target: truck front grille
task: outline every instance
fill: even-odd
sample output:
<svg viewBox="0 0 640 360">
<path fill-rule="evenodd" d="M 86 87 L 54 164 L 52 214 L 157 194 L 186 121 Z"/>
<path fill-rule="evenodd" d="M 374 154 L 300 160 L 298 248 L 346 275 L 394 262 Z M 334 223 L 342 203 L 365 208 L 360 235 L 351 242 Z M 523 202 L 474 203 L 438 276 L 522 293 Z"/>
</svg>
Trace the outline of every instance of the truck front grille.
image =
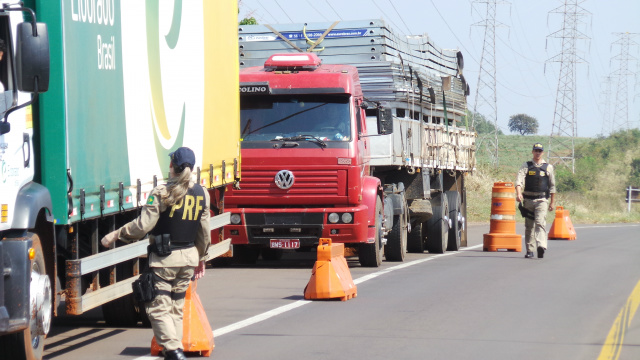
<svg viewBox="0 0 640 360">
<path fill-rule="evenodd" d="M 243 168 L 242 171 L 241 190 L 234 190 L 239 195 L 247 196 L 250 195 L 273 195 L 275 194 L 309 196 L 346 196 L 347 184 L 346 170 L 291 170 L 295 179 L 292 187 L 285 190 L 278 188 L 275 183 L 275 177 L 279 170 L 254 170 Z"/>
</svg>

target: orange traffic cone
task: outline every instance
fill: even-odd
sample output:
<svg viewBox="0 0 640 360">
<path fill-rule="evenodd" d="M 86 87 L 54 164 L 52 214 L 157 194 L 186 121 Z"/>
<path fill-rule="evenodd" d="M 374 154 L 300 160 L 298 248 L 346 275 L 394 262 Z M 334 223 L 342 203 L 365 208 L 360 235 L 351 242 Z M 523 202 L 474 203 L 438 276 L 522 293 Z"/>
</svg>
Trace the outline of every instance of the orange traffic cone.
<svg viewBox="0 0 640 360">
<path fill-rule="evenodd" d="M 199 297 L 196 292 L 197 285 L 197 281 L 192 281 L 187 290 L 185 299 L 183 319 L 183 340 L 182 338 L 183 349 L 185 353 L 200 353 L 200 356 L 209 357 L 214 347 L 213 333 L 207 317 Z M 156 356 L 162 351 L 162 347 L 158 345 L 154 336 L 151 345 L 151 355 Z"/>
<path fill-rule="evenodd" d="M 330 238 L 321 238 L 317 251 L 317 260 L 314 265 L 309 283 L 305 286 L 304 295 L 305 299 L 325 299 L 340 298 L 343 302 L 357 296 L 357 288 L 352 279 L 344 254 L 344 244 L 333 244 Z"/>
<path fill-rule="evenodd" d="M 520 252 L 522 248 L 522 236 L 516 234 L 516 205 L 516 194 L 514 184 L 510 182 L 495 182 L 492 191 L 492 199 L 490 223 L 490 233 L 483 235 L 483 251 L 497 251 L 500 249 L 505 249 L 509 251 L 513 251 Z"/>
<path fill-rule="evenodd" d="M 559 206 L 556 209 L 555 218 L 548 235 L 548 239 L 551 240 L 559 239 L 562 240 L 577 240 L 577 234 L 572 224 L 569 214 L 569 210 L 566 210 Z"/>
</svg>

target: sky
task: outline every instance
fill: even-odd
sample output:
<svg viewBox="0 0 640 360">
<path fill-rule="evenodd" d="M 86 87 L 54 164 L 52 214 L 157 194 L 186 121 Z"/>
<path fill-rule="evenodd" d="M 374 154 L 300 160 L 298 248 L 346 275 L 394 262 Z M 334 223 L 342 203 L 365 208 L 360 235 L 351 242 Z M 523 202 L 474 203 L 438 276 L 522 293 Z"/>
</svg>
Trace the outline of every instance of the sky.
<svg viewBox="0 0 640 360">
<path fill-rule="evenodd" d="M 384 19 L 396 34 L 413 35 L 427 34 L 440 48 L 459 49 L 465 57 L 464 74 L 472 90 L 467 102 L 470 110 L 474 109 L 485 27 L 472 25 L 482 21 L 487 5 L 478 0 L 239 0 L 239 18 L 255 17 L 260 24 L 276 24 L 377 19 Z M 549 135 L 552 131 L 561 63 L 546 61 L 562 52 L 562 40 L 548 36 L 562 29 L 563 15 L 551 12 L 564 5 L 564 0 L 513 0 L 499 2 L 496 19 L 505 26 L 496 27 L 497 123 L 505 134 L 510 133 L 508 127 L 509 116 L 521 113 L 537 118 L 539 125 L 538 134 Z M 618 68 L 620 63 L 611 59 L 620 53 L 620 46 L 611 44 L 618 39 L 613 33 L 637 33 L 633 41 L 640 45 L 640 0 L 583 0 L 580 5 L 588 13 L 579 29 L 588 38 L 577 42 L 577 55 L 586 61 L 576 66 L 576 112 L 575 119 L 578 137 L 595 137 L 602 134 L 608 136 L 610 126 L 604 126 L 606 104 L 603 94 L 603 79 Z M 637 75 L 628 79 L 628 97 L 629 121 L 632 128 L 640 128 L 640 66 L 637 61 L 631 61 L 628 69 Z M 616 81 L 612 87 L 609 119 L 611 119 L 616 105 Z M 640 59 L 639 46 L 630 46 L 629 53 L 634 59 Z M 490 111 L 479 103 L 478 112 L 483 113 Z M 556 130 L 559 124 L 556 119 Z"/>
</svg>

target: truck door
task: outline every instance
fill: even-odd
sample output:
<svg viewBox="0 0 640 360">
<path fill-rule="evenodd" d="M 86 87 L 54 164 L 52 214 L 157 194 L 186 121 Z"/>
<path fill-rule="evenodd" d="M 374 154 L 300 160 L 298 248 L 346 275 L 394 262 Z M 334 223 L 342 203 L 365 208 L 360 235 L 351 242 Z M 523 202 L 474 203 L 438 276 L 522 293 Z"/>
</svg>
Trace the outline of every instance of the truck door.
<svg viewBox="0 0 640 360">
<path fill-rule="evenodd" d="M 369 174 L 369 164 L 368 159 L 370 159 L 369 148 L 369 138 L 366 136 L 360 136 L 362 135 L 366 135 L 366 125 L 364 121 L 365 118 L 362 113 L 362 109 L 360 106 L 362 102 L 361 100 L 355 100 L 355 110 L 356 132 L 357 132 L 356 136 L 358 148 L 358 163 L 362 167 L 361 172 L 367 175 Z M 365 163 L 365 159 L 367 160 Z"/>
<path fill-rule="evenodd" d="M 11 194 L 13 200 L 20 187 L 32 179 L 33 175 L 33 165 L 31 160 L 32 146 L 31 141 L 32 133 L 31 118 L 25 116 L 25 109 L 13 113 L 4 124 L 6 111 L 17 104 L 17 92 L 14 92 L 15 87 L 12 38 L 10 27 L 10 18 L 8 14 L 2 14 L 0 18 L 0 50 L 2 54 L 0 60 L 0 126 L 1 130 L 0 135 L 0 182 L 6 195 Z"/>
</svg>

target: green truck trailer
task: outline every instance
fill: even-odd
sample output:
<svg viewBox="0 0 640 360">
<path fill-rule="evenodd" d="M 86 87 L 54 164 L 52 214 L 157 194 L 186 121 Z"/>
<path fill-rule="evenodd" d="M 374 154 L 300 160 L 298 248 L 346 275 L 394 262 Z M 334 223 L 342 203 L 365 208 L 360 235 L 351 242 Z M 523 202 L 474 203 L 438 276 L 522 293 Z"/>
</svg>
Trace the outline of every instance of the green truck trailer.
<svg viewBox="0 0 640 360">
<path fill-rule="evenodd" d="M 98 243 L 102 236 L 136 217 L 149 192 L 168 177 L 169 153 L 180 146 L 189 146 L 196 154 L 196 181 L 210 189 L 212 217 L 212 241 L 221 240 L 219 228 L 230 221 L 223 211 L 224 188 L 234 184 L 240 177 L 237 30 L 237 1 L 174 1 L 171 6 L 160 6 L 157 0 L 127 2 L 116 0 L 34 0 L 24 2 L 34 13 L 8 5 L 0 9 L 0 38 L 8 45 L 0 66 L 0 80 L 4 86 L 0 110 L 5 115 L 0 127 L 0 204 L 2 211 L 0 226 L 0 256 L 5 259 L 0 287 L 0 357 L 41 359 L 48 326 L 62 300 L 67 314 L 81 314 L 100 305 L 107 323 L 122 326 L 145 320 L 131 294 L 131 286 L 145 262 L 146 241 L 105 249 Z M 16 39 L 16 31 L 27 33 L 32 27 L 28 20 L 37 17 L 41 34 L 31 37 L 38 46 L 28 48 Z M 34 79 L 40 80 L 40 88 L 32 90 Z M 32 93 L 42 92 L 31 106 Z"/>
</svg>

